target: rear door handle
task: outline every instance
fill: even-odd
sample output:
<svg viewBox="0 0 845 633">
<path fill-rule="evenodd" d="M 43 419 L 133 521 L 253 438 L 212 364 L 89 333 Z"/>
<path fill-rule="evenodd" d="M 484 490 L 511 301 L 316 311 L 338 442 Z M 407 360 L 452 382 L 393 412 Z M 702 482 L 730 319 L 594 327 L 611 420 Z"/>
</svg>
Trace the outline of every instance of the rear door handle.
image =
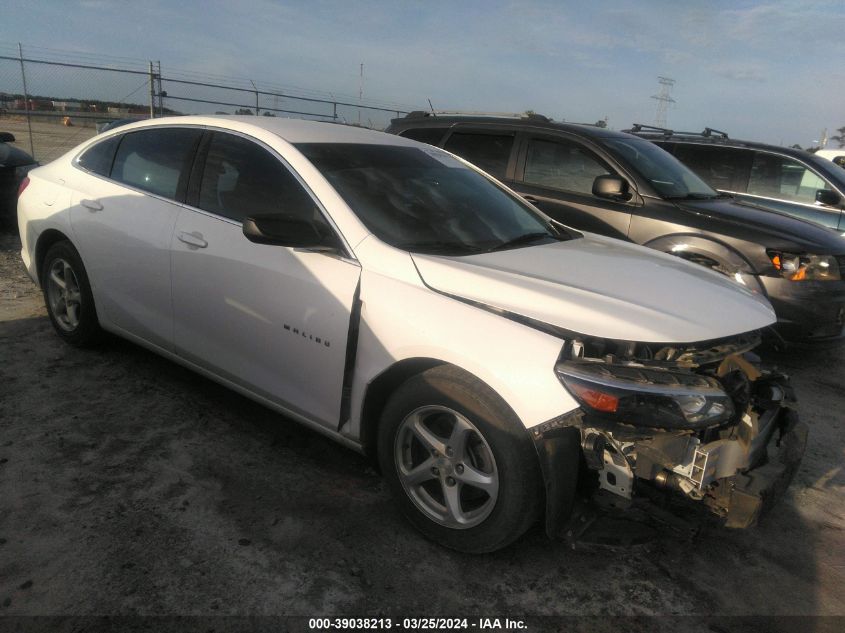
<svg viewBox="0 0 845 633">
<path fill-rule="evenodd" d="M 103 206 L 100 202 L 96 200 L 87 199 L 83 199 L 79 202 L 82 206 L 92 211 L 98 211 L 103 210 Z"/>
<path fill-rule="evenodd" d="M 198 248 L 205 248 L 208 246 L 208 242 L 203 239 L 202 234 L 197 232 L 191 233 L 180 231 L 177 236 L 179 240 L 191 246 Z"/>
<path fill-rule="evenodd" d="M 539 201 L 536 197 L 529 195 L 523 195 L 522 198 L 532 204 L 536 204 L 535 205 L 539 203 Z"/>
</svg>

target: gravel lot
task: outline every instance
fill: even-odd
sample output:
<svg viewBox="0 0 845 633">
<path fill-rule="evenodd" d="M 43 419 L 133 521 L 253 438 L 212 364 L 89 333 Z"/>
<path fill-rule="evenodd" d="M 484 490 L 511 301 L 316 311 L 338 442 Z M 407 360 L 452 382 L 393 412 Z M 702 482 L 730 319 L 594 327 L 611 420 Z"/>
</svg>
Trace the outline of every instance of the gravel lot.
<svg viewBox="0 0 845 633">
<path fill-rule="evenodd" d="M 762 526 L 747 532 L 711 530 L 684 539 L 666 528 L 645 544 L 617 547 L 550 542 L 537 530 L 501 553 L 475 557 L 449 552 L 420 538 L 394 511 L 385 484 L 365 459 L 213 383 L 127 342 L 116 340 L 94 351 L 72 349 L 54 336 L 38 290 L 22 270 L 17 236 L 0 235 L 0 615 L 324 615 L 459 616 L 591 615 L 613 628 L 606 616 L 721 615 L 845 615 L 845 424 L 845 350 L 773 358 L 794 380 L 802 417 L 812 425 L 808 453 L 787 497 Z M 835 630 L 831 621 L 815 620 L 816 630 Z"/>
<path fill-rule="evenodd" d="M 78 120 L 73 126 L 69 127 L 62 125 L 62 116 L 40 118 L 34 116 L 32 122 L 33 148 L 30 147 L 29 129 L 26 120 L 22 117 L 0 117 L 0 131 L 11 132 L 16 138 L 15 146 L 32 155 L 42 164 L 52 161 L 84 141 L 93 137 L 96 133 L 93 121 Z"/>
</svg>

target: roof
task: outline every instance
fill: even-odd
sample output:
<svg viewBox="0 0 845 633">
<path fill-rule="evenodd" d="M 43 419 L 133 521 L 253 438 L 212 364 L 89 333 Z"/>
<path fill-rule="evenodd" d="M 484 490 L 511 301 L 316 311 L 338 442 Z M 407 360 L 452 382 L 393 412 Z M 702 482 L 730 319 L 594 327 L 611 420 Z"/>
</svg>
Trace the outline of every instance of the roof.
<svg viewBox="0 0 845 633">
<path fill-rule="evenodd" d="M 703 132 L 697 132 L 679 131 L 635 124 L 633 128 L 624 132 L 655 142 L 680 143 L 689 143 L 738 147 L 754 149 L 766 149 L 785 154 L 790 154 L 805 157 L 809 153 L 804 150 L 792 147 L 780 146 L 761 142 L 744 140 L 730 137 L 727 133 L 711 128 L 705 128 Z"/>
<path fill-rule="evenodd" d="M 220 127 L 251 134 L 259 130 L 271 133 L 290 143 L 317 143 L 324 142 L 405 145 L 416 144 L 411 141 L 386 133 L 339 123 L 288 118 L 242 115 L 192 115 L 155 118 L 119 127 L 120 131 L 160 125 L 194 125 Z"/>
<path fill-rule="evenodd" d="M 608 138 L 630 137 L 630 135 L 591 124 L 570 123 L 554 121 L 540 115 L 524 116 L 455 115 L 441 115 L 418 112 L 391 120 L 390 130 L 402 130 L 410 128 L 451 126 L 455 124 L 479 124 L 497 126 L 508 126 L 516 128 L 527 128 L 565 131 L 586 136 Z"/>
</svg>

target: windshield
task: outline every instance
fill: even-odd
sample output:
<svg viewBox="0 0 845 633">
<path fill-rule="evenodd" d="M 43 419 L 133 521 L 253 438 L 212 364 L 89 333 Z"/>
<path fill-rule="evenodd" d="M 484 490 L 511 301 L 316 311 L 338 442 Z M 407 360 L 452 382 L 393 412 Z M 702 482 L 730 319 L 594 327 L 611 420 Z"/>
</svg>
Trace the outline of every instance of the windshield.
<svg viewBox="0 0 845 633">
<path fill-rule="evenodd" d="M 603 142 L 612 149 L 627 163 L 630 168 L 639 173 L 648 180 L 662 197 L 675 199 L 692 198 L 696 199 L 716 197 L 720 195 L 702 180 L 698 176 L 669 153 L 646 139 L 610 138 Z"/>
<path fill-rule="evenodd" d="M 360 144 L 310 143 L 296 146 L 320 171 L 371 232 L 390 245 L 413 252 L 463 255 L 543 243 L 572 237 L 550 224 L 548 219 L 539 214 L 522 201 L 443 151 L 432 147 L 418 147 Z"/>
</svg>

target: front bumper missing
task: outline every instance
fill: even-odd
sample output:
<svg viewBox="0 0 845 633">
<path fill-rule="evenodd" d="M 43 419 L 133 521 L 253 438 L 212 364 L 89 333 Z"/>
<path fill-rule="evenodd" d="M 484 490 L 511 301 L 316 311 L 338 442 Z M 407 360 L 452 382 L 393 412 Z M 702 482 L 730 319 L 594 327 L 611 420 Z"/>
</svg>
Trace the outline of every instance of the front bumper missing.
<svg viewBox="0 0 845 633">
<path fill-rule="evenodd" d="M 546 533 L 553 538 L 559 536 L 567 525 L 577 499 L 575 482 L 579 480 L 578 493 L 584 493 L 589 473 L 598 481 L 590 491 L 614 499 L 613 508 L 625 508 L 640 500 L 649 502 L 662 497 L 689 502 L 720 519 L 727 528 L 750 528 L 782 497 L 798 469 L 805 450 L 808 430 L 795 411 L 786 407 L 778 407 L 740 428 L 735 437 L 702 444 L 660 433 L 648 435 L 648 430 L 598 428 L 579 410 L 531 430 L 546 486 Z"/>
<path fill-rule="evenodd" d="M 772 438 L 767 448 L 766 462 L 758 467 L 718 481 L 718 486 L 702 500 L 714 513 L 724 518 L 726 527 L 741 529 L 751 527 L 783 496 L 799 467 L 805 451 L 808 432 L 808 426 L 800 420 L 796 412 L 785 408 L 780 415 L 779 434 Z"/>
</svg>

